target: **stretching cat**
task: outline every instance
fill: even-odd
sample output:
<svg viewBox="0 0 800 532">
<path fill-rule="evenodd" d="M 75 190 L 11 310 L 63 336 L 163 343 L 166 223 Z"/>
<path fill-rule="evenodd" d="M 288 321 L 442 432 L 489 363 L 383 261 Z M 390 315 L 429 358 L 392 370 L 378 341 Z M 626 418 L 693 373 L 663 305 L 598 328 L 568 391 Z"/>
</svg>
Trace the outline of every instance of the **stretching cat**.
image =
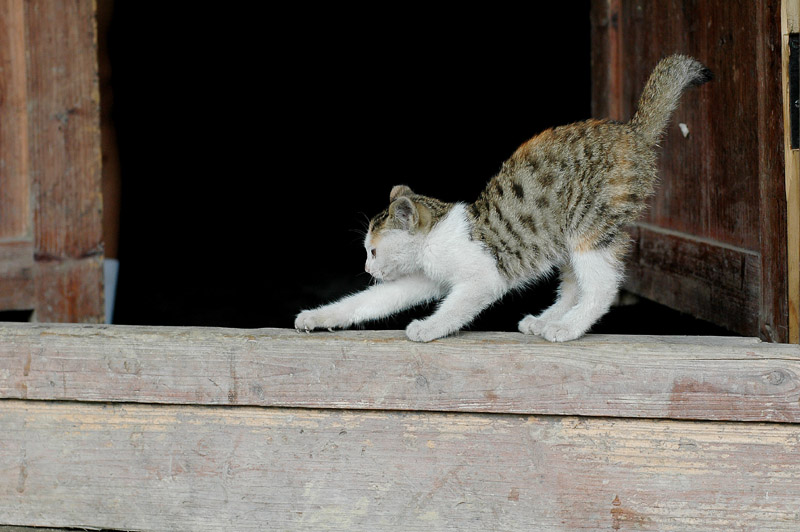
<svg viewBox="0 0 800 532">
<path fill-rule="evenodd" d="M 695 59 L 674 54 L 658 63 L 646 84 L 634 117 L 626 125 L 608 120 L 590 120 L 547 130 L 523 144 L 505 163 L 474 204 L 448 203 L 420 195 L 403 185 L 392 188 L 389 207 L 371 220 L 365 240 L 367 270 L 379 283 L 329 305 L 299 313 L 294 324 L 297 330 L 346 327 L 362 322 L 381 318 L 421 303 L 444 298 L 436 311 L 428 318 L 410 322 L 406 330 L 409 340 L 427 342 L 456 332 L 511 289 L 522 288 L 559 267 L 561 284 L 556 302 L 538 316 L 528 315 L 517 324 L 522 333 L 539 335 L 551 341 L 564 342 L 580 337 L 609 309 L 623 275 L 623 257 L 630 243 L 621 227 L 637 218 L 656 185 L 655 147 L 685 88 L 709 82 L 712 73 Z"/>
</svg>

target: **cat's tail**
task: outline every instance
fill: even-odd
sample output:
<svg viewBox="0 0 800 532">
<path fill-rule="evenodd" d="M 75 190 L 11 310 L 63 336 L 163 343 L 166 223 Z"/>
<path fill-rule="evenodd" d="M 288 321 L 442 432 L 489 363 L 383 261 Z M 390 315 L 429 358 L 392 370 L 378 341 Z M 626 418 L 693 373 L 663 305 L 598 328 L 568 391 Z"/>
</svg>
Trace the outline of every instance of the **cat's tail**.
<svg viewBox="0 0 800 532">
<path fill-rule="evenodd" d="M 662 59 L 656 66 L 650 76 L 644 88 L 639 101 L 638 109 L 630 122 L 631 127 L 640 133 L 653 144 L 657 143 L 678 103 L 682 94 L 687 88 L 701 85 L 713 79 L 712 71 L 698 61 L 685 55 L 675 54 Z"/>
</svg>

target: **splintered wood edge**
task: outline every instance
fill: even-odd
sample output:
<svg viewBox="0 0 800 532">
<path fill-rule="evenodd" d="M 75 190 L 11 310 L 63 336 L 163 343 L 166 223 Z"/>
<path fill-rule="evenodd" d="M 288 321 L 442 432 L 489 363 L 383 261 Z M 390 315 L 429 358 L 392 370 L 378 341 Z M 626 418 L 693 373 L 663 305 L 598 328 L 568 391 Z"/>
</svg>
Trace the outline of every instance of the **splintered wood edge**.
<svg viewBox="0 0 800 532">
<path fill-rule="evenodd" d="M 525 334 L 468 332 L 426 344 L 409 342 L 401 331 L 345 331 L 307 334 L 285 329 L 242 329 L 77 325 L 7 324 L 0 326 L 0 399 L 54 400 L 351 409 L 406 410 L 715 420 L 800 422 L 800 345 L 762 343 L 752 338 L 621 336 L 589 335 L 577 341 L 557 345 Z"/>
</svg>

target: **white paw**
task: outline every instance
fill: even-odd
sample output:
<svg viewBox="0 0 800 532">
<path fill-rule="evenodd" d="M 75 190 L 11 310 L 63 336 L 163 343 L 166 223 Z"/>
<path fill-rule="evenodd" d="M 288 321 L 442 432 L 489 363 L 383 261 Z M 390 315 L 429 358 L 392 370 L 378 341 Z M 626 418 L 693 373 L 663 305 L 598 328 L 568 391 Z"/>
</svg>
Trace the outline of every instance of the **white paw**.
<svg viewBox="0 0 800 532">
<path fill-rule="evenodd" d="M 445 336 L 447 333 L 439 328 L 431 325 L 427 320 L 414 320 L 406 327 L 406 334 L 409 339 L 416 342 L 429 342 L 438 338 Z"/>
<path fill-rule="evenodd" d="M 526 334 L 541 335 L 548 322 L 545 320 L 532 315 L 528 315 L 518 323 L 518 329 L 521 333 Z"/>
<path fill-rule="evenodd" d="M 301 331 L 303 330 L 307 332 L 317 329 L 329 329 L 345 327 L 349 324 L 346 316 L 335 311 L 323 308 L 319 309 L 307 310 L 299 313 L 295 321 L 295 329 Z"/>
<path fill-rule="evenodd" d="M 584 332 L 583 330 L 569 325 L 562 322 L 551 322 L 544 327 L 540 335 L 551 342 L 566 342 L 580 337 Z"/>
</svg>

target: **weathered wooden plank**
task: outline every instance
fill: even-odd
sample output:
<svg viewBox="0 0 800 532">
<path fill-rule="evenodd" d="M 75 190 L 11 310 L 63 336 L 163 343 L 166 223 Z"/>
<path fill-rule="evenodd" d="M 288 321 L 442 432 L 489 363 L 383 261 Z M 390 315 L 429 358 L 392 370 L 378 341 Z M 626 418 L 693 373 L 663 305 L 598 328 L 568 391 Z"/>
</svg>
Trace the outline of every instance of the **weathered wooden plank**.
<svg viewBox="0 0 800 532">
<path fill-rule="evenodd" d="M 74 532 L 76 529 L 52 528 L 31 527 L 23 526 L 6 526 L 0 525 L 0 532 L 70 532 Z"/>
<path fill-rule="evenodd" d="M 790 53 L 789 34 L 800 32 L 800 0 L 783 0 L 781 4 L 782 62 L 782 80 L 785 177 L 787 236 L 787 260 L 788 266 L 787 283 L 788 287 L 789 343 L 800 343 L 800 150 L 791 148 L 791 119 L 792 113 L 797 120 L 800 112 L 789 97 L 789 82 L 790 72 L 789 61 Z"/>
<path fill-rule="evenodd" d="M 29 171 L 28 134 L 25 43 L 24 5 L 21 0 L 0 2 L 0 239 L 18 239 L 31 236 L 30 178 Z"/>
<path fill-rule="evenodd" d="M 779 4 L 772 0 L 758 0 L 754 2 L 694 2 L 687 0 L 667 2 L 640 2 L 624 0 L 620 2 L 619 19 L 623 76 L 622 113 L 624 121 L 633 115 L 643 86 L 653 67 L 664 55 L 678 51 L 696 57 L 715 73 L 714 82 L 685 93 L 661 142 L 658 160 L 660 184 L 643 219 L 648 223 L 754 251 L 760 250 L 759 197 L 759 143 L 758 99 L 761 80 L 757 78 L 759 55 L 755 52 L 761 40 L 771 36 L 778 39 L 771 44 L 779 46 L 778 29 L 760 26 L 769 15 L 779 16 Z M 690 134 L 685 138 L 679 128 L 678 123 L 686 123 Z M 773 127 L 781 135 L 781 124 L 775 123 Z M 715 21 L 709 25 L 699 21 Z"/>
<path fill-rule="evenodd" d="M 762 343 L 749 338 L 624 337 L 591 335 L 571 343 L 557 344 L 515 333 L 465 333 L 426 345 L 407 341 L 402 331 L 349 331 L 309 334 L 279 329 L 256 330 L 7 324 L 0 327 L 0 398 L 190 404 L 481 412 L 692 419 L 800 422 L 800 346 Z"/>
<path fill-rule="evenodd" d="M 622 529 L 670 531 L 797 530 L 800 523 L 800 427 L 794 425 L 719 423 L 430 413 L 202 407 L 4 401 L 0 416 L 0 522 L 25 525 L 103 527 L 142 530 L 337 530 L 468 531 Z"/>
<path fill-rule="evenodd" d="M 759 250 L 762 260 L 761 264 L 760 297 L 758 317 L 759 337 L 776 342 L 786 342 L 790 341 L 789 320 L 789 269 L 787 225 L 787 200 L 785 176 L 786 170 L 783 143 L 782 60 L 779 50 L 782 44 L 780 17 L 782 0 L 762 0 L 763 7 L 755 10 L 756 26 L 763 28 L 754 44 L 756 60 L 755 80 L 757 89 L 757 142 L 759 197 Z"/>
<path fill-rule="evenodd" d="M 621 104 L 622 90 L 621 37 L 619 20 L 620 10 L 620 0 L 594 0 L 591 5 L 590 15 L 591 37 L 591 57 L 592 87 L 591 102 L 592 116 L 599 118 L 610 118 L 616 120 L 625 121 L 631 117 L 622 116 L 622 108 Z"/>
<path fill-rule="evenodd" d="M 36 301 L 34 321 L 54 321 L 71 323 L 86 322 L 96 323 L 105 321 L 103 305 L 104 301 L 103 274 L 103 254 L 75 260 L 39 260 L 35 261 L 34 276 Z M 103 310 L 102 314 L 97 314 L 98 309 Z"/>
<path fill-rule="evenodd" d="M 658 301 L 671 307 L 751 336 L 759 336 L 759 321 L 754 318 L 758 315 L 761 292 L 755 279 L 760 279 L 761 258 L 758 254 L 747 250 L 640 223 L 628 228 L 633 240 L 633 248 L 627 260 L 625 288 L 633 292 Z M 735 308 L 737 312 L 727 312 Z"/>
<path fill-rule="evenodd" d="M 34 316 L 39 321 L 73 322 L 78 321 L 101 322 L 104 318 L 102 279 L 102 215 L 99 99 L 94 4 L 92 0 L 65 2 L 44 0 L 25 3 L 25 12 L 28 65 L 27 87 L 29 116 L 30 170 L 33 178 L 34 210 L 35 279 L 37 303 Z"/>
<path fill-rule="evenodd" d="M 784 170 L 781 70 L 780 0 L 760 0 L 752 2 L 696 1 L 645 2 L 624 0 L 592 0 L 592 105 L 594 115 L 619 114 L 613 118 L 628 120 L 634 112 L 643 86 L 657 60 L 676 51 L 696 57 L 715 72 L 715 81 L 685 94 L 664 136 L 658 158 L 660 183 L 643 218 L 645 224 L 706 242 L 713 254 L 725 254 L 732 248 L 754 254 L 748 258 L 749 276 L 737 298 L 732 290 L 715 299 L 709 287 L 687 267 L 683 272 L 673 270 L 665 283 L 660 283 L 659 265 L 674 258 L 654 256 L 652 263 L 641 263 L 630 269 L 628 289 L 651 299 L 717 323 L 745 335 L 757 335 L 769 341 L 788 342 L 791 309 L 788 297 L 797 283 L 787 281 L 793 258 L 787 255 L 787 192 Z M 678 124 L 685 124 L 689 134 L 685 136 Z"/>
<path fill-rule="evenodd" d="M 29 309 L 34 308 L 35 295 L 34 284 L 34 274 L 33 245 L 32 240 L 24 240 L 0 241 L 0 309 L 10 310 Z"/>
</svg>

